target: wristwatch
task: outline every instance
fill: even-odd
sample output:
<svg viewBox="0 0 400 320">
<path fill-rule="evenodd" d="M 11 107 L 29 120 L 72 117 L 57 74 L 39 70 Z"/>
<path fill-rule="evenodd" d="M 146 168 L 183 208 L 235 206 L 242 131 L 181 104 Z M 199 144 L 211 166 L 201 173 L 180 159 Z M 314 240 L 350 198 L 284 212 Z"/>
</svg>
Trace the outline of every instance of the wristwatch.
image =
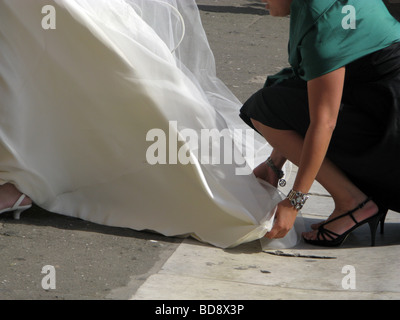
<svg viewBox="0 0 400 320">
<path fill-rule="evenodd" d="M 292 189 L 287 196 L 287 199 L 289 199 L 293 207 L 297 210 L 301 210 L 309 197 L 309 194 L 303 194 L 302 192 L 298 191 L 296 191 Z"/>
</svg>

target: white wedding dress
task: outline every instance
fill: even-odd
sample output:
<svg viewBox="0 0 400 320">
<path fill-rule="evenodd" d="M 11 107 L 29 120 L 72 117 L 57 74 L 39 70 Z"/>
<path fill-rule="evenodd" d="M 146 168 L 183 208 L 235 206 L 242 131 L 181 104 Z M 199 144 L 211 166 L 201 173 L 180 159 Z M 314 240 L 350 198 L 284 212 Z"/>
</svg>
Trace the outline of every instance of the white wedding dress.
<svg viewBox="0 0 400 320">
<path fill-rule="evenodd" d="M 216 246 L 225 248 L 262 238 L 272 225 L 275 205 L 281 200 L 281 194 L 272 186 L 260 184 L 250 172 L 259 158 L 265 159 L 270 149 L 256 135 L 254 143 L 240 135 L 248 129 L 238 116 L 240 103 L 215 75 L 214 59 L 206 38 L 194 0 L 0 0 L 0 178 L 2 183 L 13 182 L 39 206 L 49 211 L 105 225 L 155 231 L 167 236 L 186 235 Z M 212 129 L 228 133 L 235 144 L 235 162 L 214 164 L 200 151 L 202 131 Z M 295 245 L 299 237 L 293 230 L 284 240 L 271 242 L 271 246 L 284 247 Z M 183 152 L 190 165 L 176 160 L 177 152 Z M 209 147 L 222 151 L 221 145 L 215 143 Z M 153 133 L 165 132 L 165 140 Z M 177 142 L 178 137 L 186 139 L 189 143 Z M 161 149 L 162 142 L 168 143 L 168 149 Z"/>
</svg>

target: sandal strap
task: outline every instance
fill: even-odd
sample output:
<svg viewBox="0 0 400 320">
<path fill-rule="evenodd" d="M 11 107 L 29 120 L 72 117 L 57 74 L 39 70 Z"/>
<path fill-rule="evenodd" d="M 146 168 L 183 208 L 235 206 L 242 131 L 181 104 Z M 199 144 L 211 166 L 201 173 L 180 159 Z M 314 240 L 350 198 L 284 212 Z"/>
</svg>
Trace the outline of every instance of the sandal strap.
<svg viewBox="0 0 400 320">
<path fill-rule="evenodd" d="M 328 221 L 324 223 L 320 226 L 320 228 L 330 223 L 340 219 L 347 216 L 350 216 L 353 221 L 357 224 L 359 223 L 355 218 L 353 214 L 355 212 L 363 208 L 368 202 L 372 200 L 372 198 L 368 197 L 366 200 L 361 203 L 355 208 L 343 214 Z M 325 230 L 327 229 L 322 228 Z"/>
<path fill-rule="evenodd" d="M 319 240 L 323 240 L 327 241 L 334 240 L 340 236 L 340 235 L 330 230 L 326 229 L 322 226 L 318 229 L 317 238 Z M 324 236 L 327 236 L 331 239 L 328 239 Z M 320 238 L 321 234 L 323 238 L 323 239 Z"/>
<path fill-rule="evenodd" d="M 13 207 L 12 206 L 12 210 L 13 210 L 17 209 L 26 197 L 25 193 L 24 195 L 23 193 L 15 203 Z"/>
</svg>

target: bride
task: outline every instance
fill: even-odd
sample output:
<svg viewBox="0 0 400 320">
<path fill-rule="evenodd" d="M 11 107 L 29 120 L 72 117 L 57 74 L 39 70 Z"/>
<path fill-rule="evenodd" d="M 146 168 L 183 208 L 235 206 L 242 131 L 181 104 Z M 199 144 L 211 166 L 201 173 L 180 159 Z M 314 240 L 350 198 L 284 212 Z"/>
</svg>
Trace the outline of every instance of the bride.
<svg viewBox="0 0 400 320">
<path fill-rule="evenodd" d="M 272 186 L 259 183 L 251 173 L 256 161 L 267 153 L 268 147 L 251 135 L 237 114 L 241 104 L 216 76 L 214 59 L 206 38 L 194 0 L 55 0 L 51 2 L 43 0 L 0 0 L 0 111 L 1 115 L 0 136 L 0 213 L 14 211 L 16 217 L 34 203 L 49 211 L 105 225 L 155 231 L 167 236 L 189 235 L 218 247 L 231 247 L 263 237 L 272 227 L 274 209 L 282 195 Z M 293 233 L 278 245 L 294 245 Z"/>
</svg>

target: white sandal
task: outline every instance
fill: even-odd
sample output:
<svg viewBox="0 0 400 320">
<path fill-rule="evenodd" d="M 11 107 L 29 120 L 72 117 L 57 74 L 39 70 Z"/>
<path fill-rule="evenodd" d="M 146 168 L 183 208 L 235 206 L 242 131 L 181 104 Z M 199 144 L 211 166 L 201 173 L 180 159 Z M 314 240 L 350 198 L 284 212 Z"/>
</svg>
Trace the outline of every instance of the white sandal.
<svg viewBox="0 0 400 320">
<path fill-rule="evenodd" d="M 32 206 L 32 204 L 21 206 L 20 205 L 24 200 L 26 197 L 25 193 L 24 195 L 23 193 L 15 203 L 13 207 L 7 208 L 4 209 L 0 211 L 0 214 L 8 212 L 13 212 L 13 216 L 15 220 L 19 220 L 20 218 L 21 213 L 26 210 L 31 208 Z"/>
</svg>

